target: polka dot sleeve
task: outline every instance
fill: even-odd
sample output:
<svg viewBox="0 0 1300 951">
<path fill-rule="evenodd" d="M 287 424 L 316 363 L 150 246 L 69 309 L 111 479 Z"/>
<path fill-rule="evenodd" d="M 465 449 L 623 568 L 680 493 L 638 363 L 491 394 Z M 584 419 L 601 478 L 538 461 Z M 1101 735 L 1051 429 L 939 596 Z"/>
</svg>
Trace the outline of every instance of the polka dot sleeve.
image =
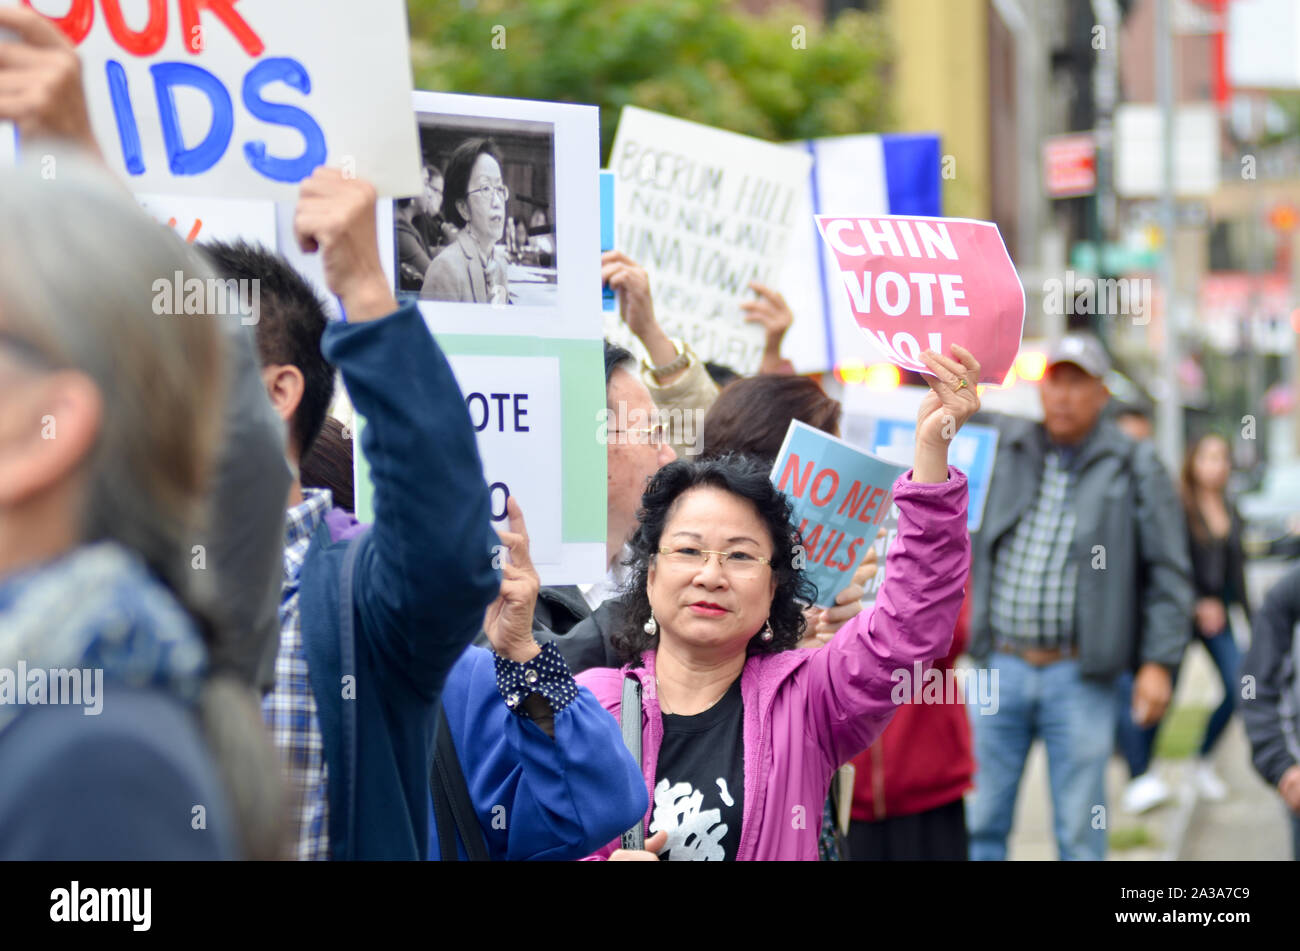
<svg viewBox="0 0 1300 951">
<path fill-rule="evenodd" d="M 494 654 L 497 687 L 506 705 L 517 714 L 526 716 L 523 706 L 526 699 L 534 693 L 542 695 L 550 704 L 556 715 L 577 697 L 578 689 L 568 664 L 553 642 L 544 644 L 538 655 L 523 665 Z"/>
</svg>

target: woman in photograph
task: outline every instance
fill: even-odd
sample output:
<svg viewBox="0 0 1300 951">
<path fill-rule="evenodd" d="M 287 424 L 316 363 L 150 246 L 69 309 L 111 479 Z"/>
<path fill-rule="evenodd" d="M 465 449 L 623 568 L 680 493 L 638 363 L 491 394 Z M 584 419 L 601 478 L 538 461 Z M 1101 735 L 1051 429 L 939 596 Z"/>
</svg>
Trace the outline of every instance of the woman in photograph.
<svg viewBox="0 0 1300 951">
<path fill-rule="evenodd" d="M 458 237 L 434 258 L 427 271 L 420 297 L 430 300 L 504 304 L 509 301 L 506 252 L 499 243 L 503 235 L 506 218 L 508 191 L 502 180 L 502 159 L 494 143 L 487 138 L 472 138 L 462 143 L 452 154 L 446 169 L 443 213 L 450 223 L 460 229 Z"/>
</svg>

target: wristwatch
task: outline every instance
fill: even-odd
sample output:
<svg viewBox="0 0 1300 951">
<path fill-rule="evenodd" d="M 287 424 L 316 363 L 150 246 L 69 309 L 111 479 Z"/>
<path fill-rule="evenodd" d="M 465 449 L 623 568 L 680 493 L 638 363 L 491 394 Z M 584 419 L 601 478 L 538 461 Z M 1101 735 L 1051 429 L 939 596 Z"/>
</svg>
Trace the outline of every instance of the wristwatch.
<svg viewBox="0 0 1300 951">
<path fill-rule="evenodd" d="M 672 375 L 687 368 L 690 363 L 691 353 L 683 341 L 671 340 L 678 353 L 676 359 L 662 366 L 651 366 L 646 360 L 642 361 L 643 368 L 649 372 L 657 381 L 662 382 L 662 378 Z"/>
</svg>

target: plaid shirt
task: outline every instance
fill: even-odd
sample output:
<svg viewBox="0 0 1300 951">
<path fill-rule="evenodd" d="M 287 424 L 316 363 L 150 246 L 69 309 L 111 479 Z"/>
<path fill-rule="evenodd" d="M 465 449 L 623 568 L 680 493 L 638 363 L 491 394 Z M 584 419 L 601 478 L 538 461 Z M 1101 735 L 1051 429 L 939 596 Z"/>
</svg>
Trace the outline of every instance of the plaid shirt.
<svg viewBox="0 0 1300 951">
<path fill-rule="evenodd" d="M 1048 452 L 1037 498 L 1012 532 L 998 547 L 993 562 L 990 621 L 995 641 L 1019 647 L 1065 648 L 1073 644 L 1077 573 L 1078 567 L 1069 554 L 1075 530 L 1075 514 L 1069 499 L 1075 480 L 1058 451 Z"/>
<path fill-rule="evenodd" d="M 263 715 L 285 768 L 295 835 L 294 856 L 300 860 L 326 860 L 329 856 L 327 770 L 315 700 L 311 689 L 303 644 L 299 603 L 300 574 L 312 536 L 332 506 L 330 491 L 303 487 L 303 502 L 287 511 L 282 595 L 279 610 L 281 637 L 275 664 L 275 687 L 263 700 Z"/>
</svg>

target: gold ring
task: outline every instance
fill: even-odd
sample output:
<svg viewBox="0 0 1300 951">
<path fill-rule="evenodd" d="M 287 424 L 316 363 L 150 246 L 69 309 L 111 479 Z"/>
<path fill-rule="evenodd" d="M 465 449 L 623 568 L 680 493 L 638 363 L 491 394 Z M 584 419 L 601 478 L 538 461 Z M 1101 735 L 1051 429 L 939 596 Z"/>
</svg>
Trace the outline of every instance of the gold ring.
<svg viewBox="0 0 1300 951">
<path fill-rule="evenodd" d="M 968 386 L 968 381 L 964 378 L 959 378 L 958 389 L 964 388 Z"/>
</svg>

